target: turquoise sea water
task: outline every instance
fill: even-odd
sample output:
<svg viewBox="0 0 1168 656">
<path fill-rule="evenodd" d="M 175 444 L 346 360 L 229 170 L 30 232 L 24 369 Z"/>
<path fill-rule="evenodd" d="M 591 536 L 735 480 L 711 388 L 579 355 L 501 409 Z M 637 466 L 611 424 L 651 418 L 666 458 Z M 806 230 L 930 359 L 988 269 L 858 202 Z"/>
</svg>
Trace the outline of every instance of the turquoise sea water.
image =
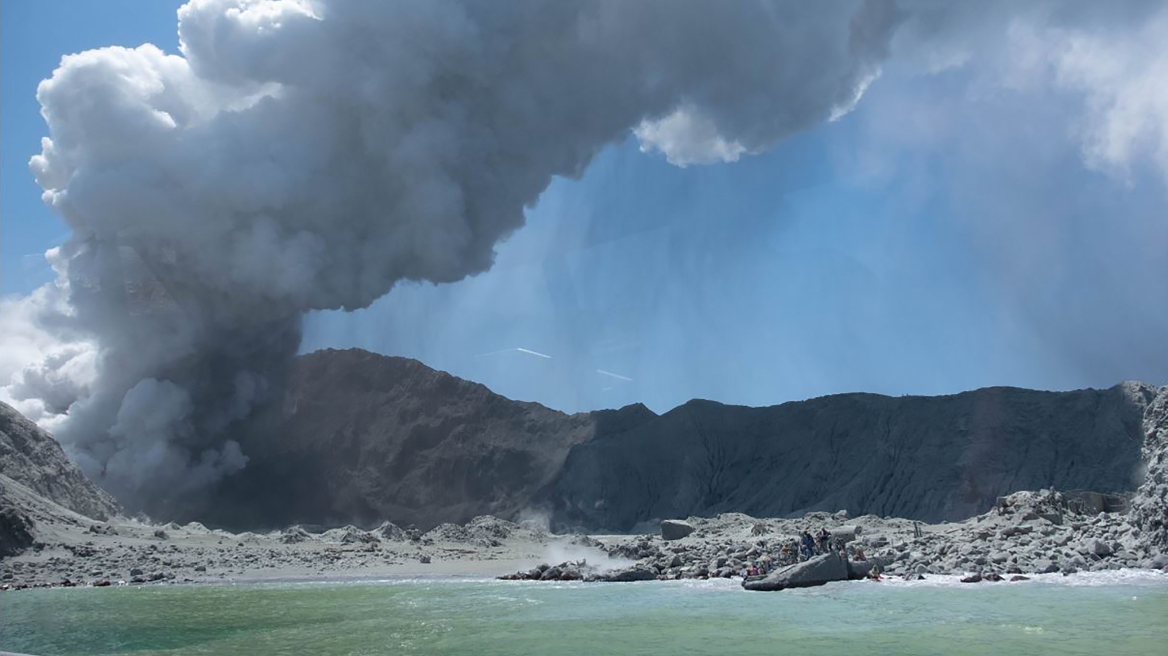
<svg viewBox="0 0 1168 656">
<path fill-rule="evenodd" d="M 189 655 L 196 654 L 332 655 L 433 654 L 816 654 L 1082 654 L 1115 656 L 1168 654 L 1168 575 L 1133 572 L 1042 579 L 1025 583 L 962 585 L 948 579 L 915 584 L 858 582 L 776 593 L 748 593 L 732 581 L 602 584 L 432 580 L 35 590 L 0 594 L 0 649 L 49 656 L 83 654 Z"/>
</svg>

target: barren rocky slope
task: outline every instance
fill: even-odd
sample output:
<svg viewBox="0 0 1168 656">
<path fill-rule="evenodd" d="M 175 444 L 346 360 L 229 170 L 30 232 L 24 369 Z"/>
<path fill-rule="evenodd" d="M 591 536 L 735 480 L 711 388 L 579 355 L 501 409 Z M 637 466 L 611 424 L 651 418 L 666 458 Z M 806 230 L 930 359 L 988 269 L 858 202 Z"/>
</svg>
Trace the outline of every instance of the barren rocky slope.
<svg viewBox="0 0 1168 656">
<path fill-rule="evenodd" d="M 118 506 L 111 496 L 91 482 L 66 456 L 58 442 L 10 406 L 0 402 L 0 489 L 4 483 L 2 477 L 8 477 L 58 505 L 78 513 L 98 519 L 103 519 L 118 512 Z"/>
<path fill-rule="evenodd" d="M 285 402 L 275 428 L 243 443 L 250 464 L 223 488 L 217 514 L 199 518 L 236 527 L 273 527 L 296 523 L 324 524 L 373 523 L 386 519 L 427 529 L 443 522 L 464 522 L 485 513 L 513 519 L 529 506 L 533 495 L 553 479 L 571 447 L 607 432 L 626 430 L 655 416 L 643 406 L 569 416 L 537 404 L 511 401 L 482 386 L 430 368 L 414 360 L 382 356 L 355 349 L 343 351 L 326 350 L 298 357 L 290 374 Z"/>
<path fill-rule="evenodd" d="M 1144 477 L 1131 502 L 1130 521 L 1140 532 L 1140 539 L 1145 548 L 1152 551 L 1168 552 L 1168 385 L 1161 388 L 1145 413 L 1144 428 L 1146 436 L 1142 453 Z"/>
<path fill-rule="evenodd" d="M 928 521 L 959 520 L 989 510 L 997 497 L 1025 489 L 1134 491 L 1143 440 L 1142 418 L 1156 388 L 1132 382 L 1104 390 L 1042 392 L 1011 388 L 990 388 L 944 397 L 888 397 L 870 394 L 845 394 L 757 409 L 695 400 L 660 416 L 637 404 L 619 410 L 567 415 L 536 404 L 508 400 L 484 387 L 429 368 L 416 361 L 351 350 L 302 355 L 292 369 L 285 403 L 268 438 L 244 442 L 250 465 L 224 488 L 218 516 L 198 518 L 237 527 L 269 528 L 296 522 L 319 524 L 370 523 L 385 519 L 426 529 L 442 522 L 463 522 L 485 513 L 515 520 L 528 510 L 550 514 L 555 528 L 626 531 L 660 518 L 742 512 L 757 516 L 783 516 L 818 510 L 897 516 Z"/>
<path fill-rule="evenodd" d="M 990 388 L 944 397 L 890 397 L 868 394 L 843 394 L 759 409 L 695 400 L 622 434 L 610 434 L 574 447 L 555 482 L 540 499 L 550 505 L 557 525 L 626 530 L 646 520 L 734 512 L 775 517 L 820 510 L 903 517 L 927 521 L 959 520 L 987 511 L 998 497 L 1019 490 L 1050 489 L 1131 492 L 1138 484 L 1143 412 L 1156 390 L 1140 383 L 1127 383 L 1104 390 L 1044 392 L 1012 388 Z"/>
</svg>

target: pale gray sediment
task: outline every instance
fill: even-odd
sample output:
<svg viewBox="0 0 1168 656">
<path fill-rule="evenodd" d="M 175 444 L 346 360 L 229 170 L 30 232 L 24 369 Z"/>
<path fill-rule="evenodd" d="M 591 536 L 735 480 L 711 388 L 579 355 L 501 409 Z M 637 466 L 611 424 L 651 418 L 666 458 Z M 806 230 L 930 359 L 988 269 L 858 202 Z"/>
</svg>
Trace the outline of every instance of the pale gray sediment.
<svg viewBox="0 0 1168 656">
<path fill-rule="evenodd" d="M 517 524 L 491 517 L 479 517 L 464 525 L 443 524 L 423 534 L 386 523 L 370 531 L 350 526 L 316 533 L 297 526 L 268 533 L 230 533 L 192 524 L 155 525 L 118 517 L 104 522 L 65 512 L 39 516 L 37 546 L 0 563 L 0 584 L 12 587 L 83 584 L 199 583 L 234 580 L 363 578 L 456 575 L 486 577 L 540 569 L 541 580 L 590 580 L 605 581 L 737 577 L 747 568 L 777 562 L 783 545 L 796 538 L 802 530 L 858 534 L 848 547 L 864 549 L 867 559 L 880 559 L 885 575 L 1067 573 L 1127 568 L 1164 568 L 1168 563 L 1162 551 L 1141 541 L 1142 533 L 1124 512 L 1082 514 L 1073 498 L 1054 491 L 1022 492 L 1003 498 L 996 509 L 962 522 L 928 525 L 909 520 L 871 516 L 851 517 L 844 513 L 810 513 L 801 518 L 759 519 L 736 513 L 686 520 L 695 529 L 686 536 L 665 541 L 660 535 L 556 536 L 534 523 Z"/>
</svg>

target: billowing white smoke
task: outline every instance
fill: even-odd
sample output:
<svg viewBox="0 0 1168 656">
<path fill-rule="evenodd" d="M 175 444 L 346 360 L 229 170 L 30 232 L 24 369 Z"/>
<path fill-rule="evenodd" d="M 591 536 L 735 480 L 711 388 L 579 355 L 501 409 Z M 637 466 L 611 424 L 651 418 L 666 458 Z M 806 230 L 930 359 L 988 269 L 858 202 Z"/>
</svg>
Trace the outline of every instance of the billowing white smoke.
<svg viewBox="0 0 1168 656">
<path fill-rule="evenodd" d="M 71 345 L 36 350 L 43 362 L 17 376 L 5 395 L 35 409 L 85 470 L 132 507 L 163 512 L 247 464 L 237 439 L 257 410 L 279 390 L 281 372 L 298 347 L 300 315 L 309 310 L 365 307 L 403 279 L 453 282 L 491 267 L 495 244 L 518 228 L 553 176 L 578 176 L 599 150 L 635 131 L 645 149 L 659 151 L 678 165 L 729 160 L 770 147 L 785 136 L 847 111 L 878 72 L 899 14 L 891 1 L 811 3 L 785 1 L 601 0 L 578 2 L 489 2 L 446 0 L 193 0 L 178 11 L 181 57 L 150 46 L 105 48 L 67 57 L 37 92 L 50 133 L 31 165 L 48 204 L 68 221 L 75 234 L 54 257 L 60 279 L 35 309 L 39 322 Z M 61 370 L 67 365 L 88 371 L 80 379 Z"/>
</svg>

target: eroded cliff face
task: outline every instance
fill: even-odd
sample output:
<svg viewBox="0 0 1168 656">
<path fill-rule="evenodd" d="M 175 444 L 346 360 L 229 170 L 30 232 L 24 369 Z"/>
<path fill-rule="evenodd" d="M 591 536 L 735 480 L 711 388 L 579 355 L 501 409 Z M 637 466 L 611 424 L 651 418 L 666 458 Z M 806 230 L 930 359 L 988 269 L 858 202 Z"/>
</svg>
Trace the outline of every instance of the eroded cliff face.
<svg viewBox="0 0 1168 656">
<path fill-rule="evenodd" d="M 352 350 L 318 352 L 298 358 L 290 377 L 285 404 L 264 437 L 245 441 L 249 466 L 224 486 L 211 514 L 192 518 L 243 528 L 275 527 L 295 522 L 335 524 L 393 521 L 425 528 L 487 514 L 513 519 L 532 513 L 548 514 L 556 526 L 623 531 L 655 519 L 736 511 L 759 516 L 780 516 L 812 510 L 840 510 L 934 521 L 962 519 L 989 510 L 998 496 L 1029 489 L 1132 491 L 1138 484 L 1145 408 L 1155 395 L 1155 388 L 1133 382 L 1104 390 L 1047 392 L 995 387 L 946 397 L 887 397 L 869 394 L 846 394 L 756 409 L 695 400 L 660 416 L 639 405 L 618 410 L 567 415 L 536 404 L 508 400 L 484 387 L 429 368 L 416 361 Z"/>
<path fill-rule="evenodd" d="M 95 519 L 104 519 L 119 512 L 119 506 L 111 496 L 88 479 L 73 462 L 69 460 L 56 440 L 7 404 L 0 403 L 0 495 L 3 489 L 5 477 L 25 486 L 35 493 L 67 509 Z"/>
<path fill-rule="evenodd" d="M 1145 476 L 1131 501 L 1130 521 L 1140 532 L 1140 540 L 1151 552 L 1160 553 L 1168 552 L 1168 386 L 1160 388 L 1146 410 L 1143 425 L 1145 437 L 1142 453 Z"/>
<path fill-rule="evenodd" d="M 1132 491 L 1139 483 L 1144 410 L 1156 389 L 1134 382 L 1103 390 L 1044 392 L 1012 388 L 990 388 L 944 397 L 889 397 L 867 394 L 845 394 L 762 408 L 737 407 L 695 400 L 621 434 L 610 434 L 574 447 L 557 478 L 540 499 L 552 508 L 556 525 L 623 530 L 653 519 L 736 511 L 758 516 L 783 516 L 821 510 L 903 517 L 927 521 L 960 520 L 990 509 L 997 497 L 1019 490 L 1050 488 L 1063 490 Z"/>
<path fill-rule="evenodd" d="M 326 350 L 298 357 L 290 373 L 284 404 L 270 429 L 243 443 L 249 466 L 223 486 L 212 512 L 197 518 L 237 527 L 280 526 L 295 522 L 316 524 L 375 523 L 386 519 L 426 529 L 444 522 L 464 522 L 485 513 L 514 519 L 530 508 L 532 497 L 557 475 L 570 448 L 611 430 L 621 430 L 656 416 L 642 405 L 620 410 L 567 415 L 536 404 L 508 400 L 483 386 L 435 370 L 411 359 L 382 356 L 359 350 Z"/>
</svg>

